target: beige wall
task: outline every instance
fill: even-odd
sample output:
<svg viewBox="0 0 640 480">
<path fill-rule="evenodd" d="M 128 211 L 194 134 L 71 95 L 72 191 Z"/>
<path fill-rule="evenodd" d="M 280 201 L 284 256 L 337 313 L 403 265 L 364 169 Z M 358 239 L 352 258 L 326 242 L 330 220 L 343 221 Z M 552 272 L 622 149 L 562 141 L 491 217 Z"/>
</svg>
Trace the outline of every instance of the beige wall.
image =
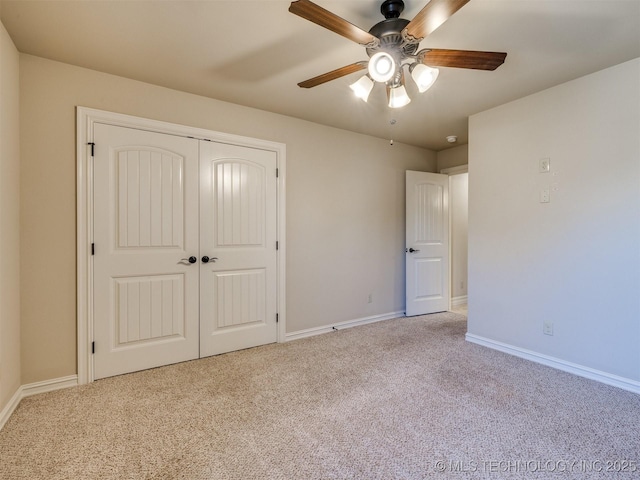
<svg viewBox="0 0 640 480">
<path fill-rule="evenodd" d="M 435 171 L 436 157 L 434 152 L 353 133 L 151 85 L 22 54 L 20 58 L 22 153 L 22 220 L 23 250 L 29 252 L 22 263 L 22 382 L 27 383 L 76 373 L 76 351 L 75 106 L 84 106 L 285 143 L 287 148 L 287 331 L 291 332 L 404 309 L 404 173 L 405 169 Z M 367 303 L 369 293 L 374 296 L 371 304 Z"/>
<path fill-rule="evenodd" d="M 20 232 L 19 215 L 20 211 L 19 196 L 20 171 L 19 128 L 19 55 L 4 26 L 0 23 L 0 412 L 4 408 L 21 385 L 20 372 Z"/>
<path fill-rule="evenodd" d="M 443 169 L 464 165 L 468 165 L 468 145 L 465 144 L 437 152 L 437 171 L 439 172 Z"/>
<path fill-rule="evenodd" d="M 556 359 L 572 366 L 579 365 L 625 381 L 637 391 L 640 384 L 640 211 L 640 59 L 636 59 L 515 101 L 471 117 L 469 141 L 469 334 L 539 355 L 543 359 Z M 551 172 L 539 174 L 539 160 L 550 157 Z M 540 191 L 550 189 L 550 203 L 540 203 Z M 553 323 L 553 336 L 543 335 L 543 322 Z"/>
</svg>

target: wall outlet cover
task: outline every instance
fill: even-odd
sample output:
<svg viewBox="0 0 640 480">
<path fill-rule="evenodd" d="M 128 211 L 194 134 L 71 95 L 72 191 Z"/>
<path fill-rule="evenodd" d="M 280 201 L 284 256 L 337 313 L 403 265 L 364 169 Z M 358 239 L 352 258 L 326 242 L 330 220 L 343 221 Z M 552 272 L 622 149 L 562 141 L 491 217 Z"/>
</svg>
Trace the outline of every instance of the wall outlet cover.
<svg viewBox="0 0 640 480">
<path fill-rule="evenodd" d="M 549 203 L 550 201 L 550 192 L 549 188 L 545 188 L 540 191 L 540 203 Z"/>
</svg>

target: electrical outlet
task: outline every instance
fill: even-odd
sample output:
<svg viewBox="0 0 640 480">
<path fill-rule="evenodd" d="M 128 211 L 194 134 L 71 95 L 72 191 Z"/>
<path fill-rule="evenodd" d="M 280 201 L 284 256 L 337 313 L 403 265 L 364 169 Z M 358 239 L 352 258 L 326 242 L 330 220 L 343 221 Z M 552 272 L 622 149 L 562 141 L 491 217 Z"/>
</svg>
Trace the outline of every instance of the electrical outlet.
<svg viewBox="0 0 640 480">
<path fill-rule="evenodd" d="M 368 302 L 366 303 L 372 303 L 372 296 L 371 292 L 368 296 Z"/>
<path fill-rule="evenodd" d="M 547 335 L 553 336 L 553 323 L 548 321 L 544 321 L 546 322 L 543 322 L 543 332 L 546 336 Z"/>
<path fill-rule="evenodd" d="M 549 188 L 545 188 L 540 191 L 540 203 L 549 203 L 550 201 L 550 190 Z"/>
<path fill-rule="evenodd" d="M 550 170 L 550 158 L 543 158 L 539 160 L 539 173 L 548 173 Z"/>
</svg>

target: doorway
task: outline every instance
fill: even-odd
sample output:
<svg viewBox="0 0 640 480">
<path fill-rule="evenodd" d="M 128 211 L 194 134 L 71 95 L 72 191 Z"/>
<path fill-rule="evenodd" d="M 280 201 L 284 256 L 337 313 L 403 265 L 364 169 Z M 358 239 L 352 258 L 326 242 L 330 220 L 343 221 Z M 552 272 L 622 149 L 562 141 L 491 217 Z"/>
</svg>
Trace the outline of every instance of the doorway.
<svg viewBox="0 0 640 480">
<path fill-rule="evenodd" d="M 442 170 L 442 173 L 449 174 L 450 216 L 450 239 L 451 265 L 450 269 L 451 287 L 451 310 L 457 313 L 467 314 L 468 284 L 467 286 L 468 269 L 468 169 L 465 165 Z"/>
</svg>

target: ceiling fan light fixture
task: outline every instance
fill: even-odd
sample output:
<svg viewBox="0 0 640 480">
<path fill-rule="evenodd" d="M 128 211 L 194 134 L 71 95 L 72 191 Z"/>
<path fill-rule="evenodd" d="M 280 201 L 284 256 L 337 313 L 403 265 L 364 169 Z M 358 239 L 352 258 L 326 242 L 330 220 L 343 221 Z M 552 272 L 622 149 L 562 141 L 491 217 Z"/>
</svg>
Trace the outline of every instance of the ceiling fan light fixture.
<svg viewBox="0 0 640 480">
<path fill-rule="evenodd" d="M 420 93 L 422 93 L 429 89 L 435 82 L 439 74 L 439 69 L 430 67 L 423 64 L 418 63 L 411 65 L 410 70 L 411 75 L 417 86 Z"/>
<path fill-rule="evenodd" d="M 406 91 L 405 87 L 401 83 L 401 85 L 392 88 L 388 88 L 388 106 L 391 108 L 399 108 L 404 106 L 408 104 L 411 100 Z"/>
<path fill-rule="evenodd" d="M 358 80 L 349 86 L 357 97 L 361 99 L 366 102 L 370 93 L 373 89 L 374 83 L 368 75 L 364 75 Z"/>
<path fill-rule="evenodd" d="M 439 70 L 426 65 L 431 64 L 449 67 L 493 71 L 504 63 L 507 53 L 479 51 L 424 48 L 419 50 L 420 42 L 471 0 L 421 0 L 426 4 L 410 21 L 401 17 L 404 7 L 404 0 L 383 0 L 380 10 L 385 19 L 377 23 L 367 32 L 310 0 L 293 0 L 289 8 L 290 12 L 365 47 L 369 60 L 356 62 L 298 83 L 301 88 L 311 88 L 362 70 L 367 69 L 368 74 L 349 86 L 357 96 L 366 102 L 375 83 L 385 83 L 389 107 L 398 108 L 408 104 L 411 100 L 407 94 L 404 81 L 404 67 L 407 66 L 419 92 L 423 93 L 431 87 L 439 75 Z"/>
<path fill-rule="evenodd" d="M 396 62 L 390 54 L 386 52 L 376 52 L 370 59 L 368 65 L 368 71 L 371 78 L 378 82 L 385 83 L 393 77 L 396 71 Z"/>
</svg>

